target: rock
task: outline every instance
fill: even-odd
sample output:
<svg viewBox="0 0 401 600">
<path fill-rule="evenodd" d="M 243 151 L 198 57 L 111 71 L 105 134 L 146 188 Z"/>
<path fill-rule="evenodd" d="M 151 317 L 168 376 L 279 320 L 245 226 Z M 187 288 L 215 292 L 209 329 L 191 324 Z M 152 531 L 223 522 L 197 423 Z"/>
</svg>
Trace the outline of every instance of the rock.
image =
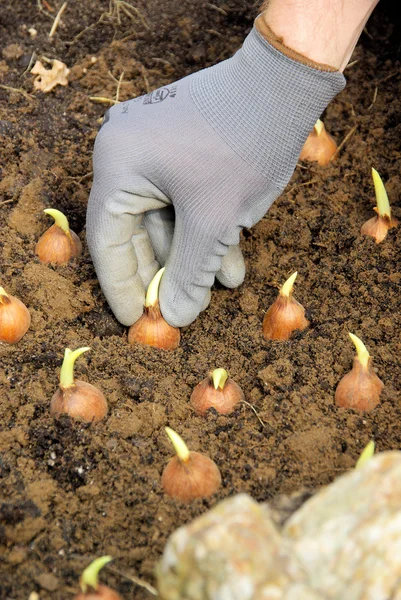
<svg viewBox="0 0 401 600">
<path fill-rule="evenodd" d="M 162 600 L 381 600 L 388 598 L 401 599 L 401 452 L 393 451 L 375 455 L 362 467 L 346 473 L 304 503 L 288 520 L 281 530 L 274 524 L 271 511 L 266 504 L 258 504 L 246 494 L 239 494 L 221 502 L 210 511 L 179 529 L 171 536 L 156 570 L 159 595 Z"/>
<path fill-rule="evenodd" d="M 244 493 L 219 503 L 214 509 L 198 518 L 190 524 L 179 529 L 172 535 L 167 545 L 162 559 L 157 568 L 158 591 L 163 600 L 279 600 L 292 597 L 298 600 L 318 600 L 322 597 L 315 594 L 304 583 L 305 578 L 302 571 L 287 552 L 281 536 L 270 517 L 269 507 L 257 503 Z M 296 588 L 297 596 L 289 596 L 292 589 L 294 593 Z"/>
<path fill-rule="evenodd" d="M 401 598 L 401 564 L 399 557 L 401 550 L 401 452 L 394 451 L 376 454 L 362 469 L 355 469 L 339 478 L 308 501 L 288 520 L 282 533 L 291 541 L 293 550 L 307 573 L 313 588 L 326 593 L 328 598 L 354 600 L 376 600 L 388 598 Z"/>
</svg>

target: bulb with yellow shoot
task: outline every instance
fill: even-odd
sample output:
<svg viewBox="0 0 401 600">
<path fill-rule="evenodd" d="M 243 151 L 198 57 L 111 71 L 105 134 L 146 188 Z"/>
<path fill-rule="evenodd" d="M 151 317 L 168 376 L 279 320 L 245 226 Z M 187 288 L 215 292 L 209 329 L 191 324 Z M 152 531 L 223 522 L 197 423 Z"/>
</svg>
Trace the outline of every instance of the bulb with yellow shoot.
<svg viewBox="0 0 401 600">
<path fill-rule="evenodd" d="M 263 322 L 263 334 L 266 339 L 282 341 L 289 339 L 294 330 L 298 330 L 302 331 L 309 325 L 309 321 L 305 317 L 305 310 L 301 304 L 292 297 L 293 286 L 298 272 L 294 272 L 291 276 L 283 285 L 276 300 L 270 307 L 266 313 Z"/>
<path fill-rule="evenodd" d="M 195 387 L 191 395 L 190 401 L 196 412 L 201 415 L 205 415 L 210 408 L 214 408 L 219 414 L 228 414 L 234 411 L 237 406 L 244 398 L 243 392 L 238 384 L 230 377 L 225 369 L 221 368 L 217 368 L 210 372 L 208 376 Z"/>
<path fill-rule="evenodd" d="M 72 258 L 78 257 L 82 252 L 82 245 L 80 240 L 76 233 L 71 230 L 67 218 L 63 213 L 56 209 L 49 208 L 44 210 L 44 213 L 50 215 L 54 220 L 54 224 L 41 236 L 36 245 L 35 252 L 42 263 L 50 263 L 65 264 Z"/>
<path fill-rule="evenodd" d="M 348 333 L 355 346 L 357 354 L 354 360 L 352 370 L 343 377 L 336 388 L 335 397 L 335 401 L 336 405 L 344 408 L 350 408 L 362 411 L 371 411 L 380 403 L 380 395 L 384 385 L 374 371 L 371 358 L 368 351 L 363 343 L 355 334 Z"/>
<path fill-rule="evenodd" d="M 180 330 L 168 324 L 164 319 L 161 313 L 158 299 L 159 285 L 165 268 L 161 268 L 156 274 L 149 285 L 147 292 L 145 301 L 144 312 L 138 321 L 131 326 L 128 333 L 128 341 L 131 345 L 137 343 L 161 349 L 175 349 L 179 346 L 180 338 Z"/>
<path fill-rule="evenodd" d="M 319 165 L 324 166 L 328 165 L 335 157 L 338 148 L 334 139 L 327 131 L 322 120 L 318 119 L 315 124 L 313 129 L 305 142 L 300 155 L 300 160 L 313 161 L 317 162 Z"/>
<path fill-rule="evenodd" d="M 176 455 L 169 461 L 162 474 L 161 484 L 166 494 L 184 503 L 187 503 L 198 498 L 205 498 L 209 497 L 215 493 L 221 484 L 221 477 L 220 472 L 216 464 L 208 457 L 198 452 L 190 451 L 183 440 L 175 431 L 166 426 L 165 430 L 174 448 Z"/>
<path fill-rule="evenodd" d="M 80 578 L 80 584 L 81 592 L 74 597 L 74 600 L 121 600 L 121 596 L 115 591 L 109 587 L 98 583 L 99 571 L 108 563 L 113 560 L 111 556 L 103 556 L 94 560 L 83 572 Z"/>
<path fill-rule="evenodd" d="M 107 402 L 102 392 L 96 387 L 86 381 L 74 380 L 73 371 L 76 359 L 91 348 L 83 347 L 73 351 L 67 347 L 65 350 L 64 358 L 60 373 L 60 381 L 58 389 L 54 394 L 51 400 L 50 411 L 54 417 L 58 417 L 62 414 L 67 414 L 72 418 L 89 422 L 95 422 L 99 421 L 105 417 L 108 409 Z"/>
<path fill-rule="evenodd" d="M 398 221 L 391 216 L 391 209 L 386 189 L 378 172 L 372 167 L 372 175 L 374 184 L 377 206 L 373 209 L 378 214 L 364 223 L 361 228 L 361 234 L 370 236 L 374 238 L 377 244 L 383 241 L 387 237 L 388 230 L 398 225 Z"/>
</svg>

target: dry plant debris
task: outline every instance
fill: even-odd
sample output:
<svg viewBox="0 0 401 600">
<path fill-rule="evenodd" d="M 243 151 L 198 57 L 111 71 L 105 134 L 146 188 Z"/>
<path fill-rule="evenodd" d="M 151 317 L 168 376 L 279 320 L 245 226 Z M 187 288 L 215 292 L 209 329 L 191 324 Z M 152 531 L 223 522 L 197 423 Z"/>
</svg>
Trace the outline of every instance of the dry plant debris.
<svg viewBox="0 0 401 600">
<path fill-rule="evenodd" d="M 52 67 L 49 69 L 45 67 L 41 61 L 37 60 L 31 71 L 32 74 L 37 75 L 34 81 L 34 88 L 46 93 L 51 91 L 58 85 L 68 86 L 68 75 L 70 71 L 64 63 L 56 59 L 52 60 Z"/>
</svg>

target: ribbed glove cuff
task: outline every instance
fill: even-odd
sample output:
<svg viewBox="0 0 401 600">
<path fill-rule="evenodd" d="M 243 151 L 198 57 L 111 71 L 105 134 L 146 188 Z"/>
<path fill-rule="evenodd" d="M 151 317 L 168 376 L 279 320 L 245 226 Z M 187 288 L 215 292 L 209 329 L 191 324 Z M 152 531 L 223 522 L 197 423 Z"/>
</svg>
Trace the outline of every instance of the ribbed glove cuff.
<svg viewBox="0 0 401 600">
<path fill-rule="evenodd" d="M 254 26 L 241 47 L 232 58 L 199 73 L 191 81 L 191 96 L 201 114 L 235 152 L 263 176 L 268 177 L 278 185 L 285 186 L 288 180 L 288 165 L 295 165 L 305 140 L 315 123 L 334 96 L 345 87 L 345 78 L 340 71 L 331 72 L 313 68 L 284 54 L 268 42 Z"/>
</svg>

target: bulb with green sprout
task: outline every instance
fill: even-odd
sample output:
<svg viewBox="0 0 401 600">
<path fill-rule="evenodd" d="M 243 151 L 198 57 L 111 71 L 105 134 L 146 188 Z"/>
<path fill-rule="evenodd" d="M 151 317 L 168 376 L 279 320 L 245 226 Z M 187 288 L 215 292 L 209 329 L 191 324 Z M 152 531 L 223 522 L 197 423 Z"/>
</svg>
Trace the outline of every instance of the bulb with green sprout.
<svg viewBox="0 0 401 600">
<path fill-rule="evenodd" d="M 372 175 L 374 184 L 377 206 L 373 209 L 378 214 L 364 223 L 361 228 L 361 234 L 370 236 L 374 238 L 377 244 L 383 241 L 387 237 L 388 230 L 398 225 L 397 219 L 393 218 L 391 214 L 391 210 L 386 189 L 378 172 L 372 167 Z"/>
<path fill-rule="evenodd" d="M 161 349 L 175 349 L 179 346 L 180 338 L 180 330 L 168 324 L 163 317 L 161 313 L 158 298 L 158 292 L 161 278 L 164 272 L 165 268 L 161 268 L 156 274 L 149 285 L 146 296 L 145 303 L 144 312 L 137 322 L 136 322 L 129 328 L 128 337 L 128 341 L 131 345 L 136 343 L 155 347 Z"/>
<path fill-rule="evenodd" d="M 336 405 L 344 408 L 350 408 L 362 411 L 369 411 L 374 409 L 380 402 L 380 397 L 384 384 L 376 374 L 373 369 L 371 356 L 363 343 L 355 334 L 348 333 L 356 348 L 357 354 L 354 358 L 352 370 L 341 379 L 336 389 L 335 396 L 335 401 Z"/>
<path fill-rule="evenodd" d="M 106 400 L 103 394 L 98 388 L 87 382 L 74 379 L 73 371 L 75 362 L 80 355 L 91 349 L 88 347 L 84 347 L 73 351 L 68 348 L 65 349 L 64 358 L 60 373 L 60 382 L 57 390 L 52 397 L 50 408 L 51 414 L 55 417 L 66 414 L 73 418 L 89 422 L 97 422 L 105 417 L 108 409 Z"/>
<path fill-rule="evenodd" d="M 221 484 L 221 477 L 220 472 L 216 464 L 208 457 L 198 452 L 189 451 L 187 446 L 183 440 L 175 431 L 166 426 L 165 430 L 175 450 L 176 454 L 168 463 L 163 472 L 161 482 L 163 488 L 166 494 L 184 503 L 186 503 L 198 498 L 206 498 L 214 494 Z"/>
<path fill-rule="evenodd" d="M 230 414 L 244 398 L 243 392 L 238 384 L 230 377 L 225 369 L 221 368 L 217 368 L 212 371 L 209 376 L 199 383 L 194 389 L 191 395 L 190 401 L 196 412 L 201 415 L 205 415 L 210 408 L 214 408 L 220 414 Z"/>
<path fill-rule="evenodd" d="M 292 333 L 296 330 L 303 330 L 309 325 L 309 321 L 305 317 L 305 310 L 303 306 L 293 298 L 292 294 L 294 282 L 297 276 L 297 272 L 294 272 L 283 285 L 280 290 L 279 294 L 275 301 L 267 311 L 263 320 L 263 334 L 266 339 L 282 341 L 289 339 Z"/>
<path fill-rule="evenodd" d="M 111 556 L 103 556 L 92 561 L 88 567 L 83 572 L 80 578 L 80 584 L 81 592 L 74 597 L 74 600 L 121 600 L 121 596 L 115 591 L 109 587 L 99 583 L 98 579 L 100 570 L 113 559 Z"/>
<path fill-rule="evenodd" d="M 36 245 L 35 252 L 42 263 L 52 263 L 65 264 L 72 258 L 78 257 L 82 252 L 82 244 L 77 234 L 70 229 L 68 221 L 65 215 L 60 210 L 50 208 L 44 210 L 44 213 L 50 215 L 54 220 L 54 224 L 41 236 Z"/>
</svg>

